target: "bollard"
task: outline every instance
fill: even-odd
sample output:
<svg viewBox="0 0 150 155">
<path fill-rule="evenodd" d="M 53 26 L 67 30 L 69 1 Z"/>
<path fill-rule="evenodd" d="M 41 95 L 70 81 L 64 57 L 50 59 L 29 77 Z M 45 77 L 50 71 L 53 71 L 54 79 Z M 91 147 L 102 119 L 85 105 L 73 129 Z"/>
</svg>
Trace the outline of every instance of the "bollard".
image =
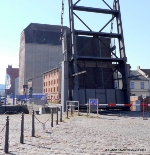
<svg viewBox="0 0 150 155">
<path fill-rule="evenodd" d="M 4 152 L 7 153 L 8 153 L 9 145 L 8 141 L 9 143 L 9 116 L 7 116 L 6 119 L 6 124 L 5 137 L 5 141 Z"/>
<path fill-rule="evenodd" d="M 60 122 L 62 122 L 62 107 L 61 105 L 60 112 Z"/>
<path fill-rule="evenodd" d="M 33 109 L 32 114 L 32 137 L 35 137 L 35 129 L 34 116 L 35 114 Z"/>
<path fill-rule="evenodd" d="M 24 142 L 24 115 L 22 111 L 21 120 L 21 129 L 20 142 L 21 143 L 23 144 Z"/>
<path fill-rule="evenodd" d="M 72 104 L 71 102 L 71 117 L 73 115 L 73 111 Z"/>
<path fill-rule="evenodd" d="M 53 127 L 53 108 L 51 108 L 51 127 Z"/>
<path fill-rule="evenodd" d="M 56 109 L 56 116 L 57 114 L 56 118 L 57 116 L 56 121 L 56 125 L 58 125 L 58 106 Z"/>
<path fill-rule="evenodd" d="M 68 118 L 68 106 L 66 107 L 67 113 L 67 120 Z"/>
</svg>

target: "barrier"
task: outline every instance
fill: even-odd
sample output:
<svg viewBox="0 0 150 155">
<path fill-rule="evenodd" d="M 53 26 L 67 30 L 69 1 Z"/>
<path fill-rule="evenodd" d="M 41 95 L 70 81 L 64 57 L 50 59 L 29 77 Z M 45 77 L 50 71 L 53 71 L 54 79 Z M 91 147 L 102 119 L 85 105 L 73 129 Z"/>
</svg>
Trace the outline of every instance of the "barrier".
<svg viewBox="0 0 150 155">
<path fill-rule="evenodd" d="M 72 112 L 71 113 L 71 117 L 72 116 L 74 111 L 75 111 L 76 106 L 78 108 L 77 112 L 78 110 L 78 117 L 79 115 L 79 101 L 66 101 L 66 106 L 67 120 L 69 118 L 68 115 L 68 111 Z"/>
<path fill-rule="evenodd" d="M 35 113 L 33 109 L 32 114 L 32 132 L 31 136 L 34 137 L 35 137 L 35 124 L 34 121 L 35 123 L 34 119 Z"/>
<path fill-rule="evenodd" d="M 150 104 L 119 104 L 112 103 L 108 104 L 99 104 L 99 106 L 104 106 L 113 107 L 122 106 L 120 107 L 125 107 L 138 106 L 150 106 Z"/>
<path fill-rule="evenodd" d="M 24 142 L 24 114 L 22 112 L 21 117 L 21 129 L 20 142 L 22 145 Z"/>
<path fill-rule="evenodd" d="M 6 119 L 6 128 L 5 135 L 5 139 L 4 152 L 7 153 L 8 153 L 9 147 L 9 116 L 7 116 Z"/>
<path fill-rule="evenodd" d="M 36 122 L 37 124 L 37 121 L 42 124 L 43 128 L 44 131 L 45 129 L 45 125 L 50 119 L 51 117 L 51 127 L 52 127 L 55 125 L 53 124 L 54 120 L 54 116 L 53 118 L 54 113 L 54 109 L 56 109 L 56 125 L 58 125 L 59 120 L 58 116 L 58 112 L 60 108 L 60 122 L 62 122 L 62 107 L 52 106 L 54 107 L 50 107 L 51 112 L 52 111 L 51 115 L 49 115 L 49 118 L 45 121 L 43 122 L 38 119 L 35 114 L 35 112 L 36 111 L 32 110 L 32 116 L 30 121 L 32 126 L 31 131 L 31 137 L 35 137 L 35 128 L 36 124 L 35 123 L 35 119 L 37 120 Z M 4 132 L 5 129 L 4 144 L 4 151 L 5 153 L 9 153 L 9 141 L 10 143 L 9 136 L 9 116 L 7 116 L 6 119 L 6 123 L 4 123 L 2 128 L 0 128 L 0 133 Z M 23 144 L 24 144 L 24 125 L 25 121 L 24 118 L 24 114 L 22 111 L 21 116 L 21 122 L 20 126 L 21 124 L 20 128 L 21 126 L 20 130 L 21 128 L 20 133 L 20 143 Z M 38 116 L 40 116 L 39 114 Z M 19 140 L 18 141 L 19 143 Z"/>
</svg>

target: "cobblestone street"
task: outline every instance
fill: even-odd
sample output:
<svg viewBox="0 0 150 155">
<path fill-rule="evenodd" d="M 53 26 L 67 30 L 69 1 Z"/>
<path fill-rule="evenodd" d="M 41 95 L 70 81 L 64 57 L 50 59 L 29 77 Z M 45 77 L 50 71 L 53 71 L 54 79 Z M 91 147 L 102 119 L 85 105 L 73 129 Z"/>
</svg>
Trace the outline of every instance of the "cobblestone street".
<svg viewBox="0 0 150 155">
<path fill-rule="evenodd" d="M 78 116 L 70 117 L 70 119 L 66 119 L 66 115 L 63 115 L 63 122 L 59 122 L 59 125 L 56 125 L 56 117 L 54 117 L 54 127 L 51 127 L 51 118 L 49 114 L 35 115 L 37 119 L 35 119 L 35 137 L 31 137 L 32 117 L 29 113 L 24 116 L 25 123 L 24 130 L 24 144 L 20 144 L 21 114 L 13 115 L 9 115 L 9 154 L 16 155 L 33 154 L 40 155 L 60 154 L 61 155 L 105 155 L 109 154 L 111 155 L 120 154 L 127 155 L 131 154 L 140 155 L 150 155 L 150 135 L 149 131 L 150 127 L 150 114 L 146 113 L 147 120 L 143 120 L 141 116 L 141 112 L 125 112 L 127 113 L 117 114 L 106 113 L 101 114 L 97 119 L 96 114 L 93 114 L 88 117 L 84 113 L 82 116 Z M 0 115 L 0 155 L 4 154 L 5 132 L 5 128 L 1 133 L 1 131 L 5 124 L 6 120 L 6 115 Z M 41 124 L 45 122 L 45 124 Z"/>
</svg>

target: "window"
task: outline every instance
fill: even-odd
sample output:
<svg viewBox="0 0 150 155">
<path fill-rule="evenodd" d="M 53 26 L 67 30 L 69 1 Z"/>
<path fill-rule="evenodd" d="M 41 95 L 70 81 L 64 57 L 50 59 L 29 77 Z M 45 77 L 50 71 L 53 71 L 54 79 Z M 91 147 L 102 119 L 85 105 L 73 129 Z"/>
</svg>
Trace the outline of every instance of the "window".
<svg viewBox="0 0 150 155">
<path fill-rule="evenodd" d="M 144 82 L 141 82 L 141 89 L 144 89 Z"/>
<path fill-rule="evenodd" d="M 130 87 L 131 89 L 135 89 L 135 87 L 134 82 L 130 82 Z"/>
<path fill-rule="evenodd" d="M 54 93 L 55 91 L 55 86 L 54 88 Z"/>
<path fill-rule="evenodd" d="M 114 81 L 114 88 L 117 89 L 118 87 L 118 81 Z"/>
</svg>

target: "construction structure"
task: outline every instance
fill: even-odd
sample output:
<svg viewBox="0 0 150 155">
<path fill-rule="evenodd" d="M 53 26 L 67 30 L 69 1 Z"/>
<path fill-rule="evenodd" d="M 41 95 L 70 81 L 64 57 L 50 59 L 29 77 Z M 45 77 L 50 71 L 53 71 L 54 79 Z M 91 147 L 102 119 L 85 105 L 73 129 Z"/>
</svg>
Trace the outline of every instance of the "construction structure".
<svg viewBox="0 0 150 155">
<path fill-rule="evenodd" d="M 79 6 L 81 0 L 74 2 L 72 0 L 68 0 L 69 8 L 70 34 L 69 36 L 61 29 L 61 35 L 63 46 L 63 50 L 64 60 L 62 63 L 62 84 L 61 101 L 65 111 L 65 100 L 79 101 L 80 107 L 86 103 L 87 103 L 89 98 L 97 98 L 100 104 L 107 104 L 111 103 L 120 104 L 129 104 L 130 102 L 129 95 L 130 97 L 129 79 L 129 75 L 130 65 L 127 64 L 127 57 L 126 57 L 124 40 L 122 23 L 120 9 L 119 0 L 114 0 L 112 8 L 106 1 L 102 0 L 106 5 L 109 9 L 96 8 L 84 6 Z M 100 27 L 98 32 L 92 30 L 75 12 L 78 12 L 104 14 L 106 14 L 111 16 L 109 21 L 102 27 Z M 75 17 L 89 30 L 78 30 L 74 28 L 76 24 L 74 19 Z M 62 0 L 61 26 L 63 26 L 64 0 Z M 114 39 L 118 39 L 118 53 L 115 51 L 117 50 L 116 45 L 111 43 Z M 110 32 L 102 32 L 109 24 L 111 25 Z M 119 79 L 122 83 L 122 87 L 120 90 L 119 87 L 115 88 L 115 83 L 117 82 L 119 86 Z M 114 18 L 116 21 L 117 32 L 113 33 Z M 121 78 L 117 77 L 121 73 Z M 98 23 L 91 23 L 96 25 Z"/>
</svg>

